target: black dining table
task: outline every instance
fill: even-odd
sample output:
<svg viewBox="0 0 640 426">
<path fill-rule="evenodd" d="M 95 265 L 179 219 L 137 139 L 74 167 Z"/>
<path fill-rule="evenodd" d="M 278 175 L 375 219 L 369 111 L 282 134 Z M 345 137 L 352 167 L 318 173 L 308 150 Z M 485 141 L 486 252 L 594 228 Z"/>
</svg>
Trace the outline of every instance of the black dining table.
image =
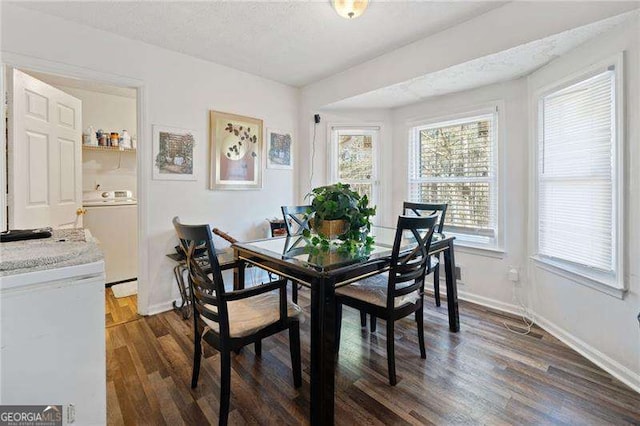
<svg viewBox="0 0 640 426">
<path fill-rule="evenodd" d="M 310 345 L 310 420 L 312 425 L 333 425 L 334 421 L 336 319 L 335 292 L 337 288 L 376 274 L 383 273 L 389 269 L 393 244 L 396 232 L 394 228 L 374 226 L 370 234 L 374 237 L 374 245 L 366 250 L 348 252 L 332 246 L 326 251 L 312 244 L 310 239 L 302 237 L 281 237 L 233 244 L 237 265 L 234 271 L 234 289 L 244 289 L 244 268 L 249 263 L 310 288 Z M 449 328 L 451 332 L 458 332 L 460 328 L 455 270 L 454 237 L 434 233 L 430 250 L 432 254 L 443 252 L 445 271 Z M 416 244 L 411 234 L 402 238 L 401 251 L 410 250 Z"/>
</svg>

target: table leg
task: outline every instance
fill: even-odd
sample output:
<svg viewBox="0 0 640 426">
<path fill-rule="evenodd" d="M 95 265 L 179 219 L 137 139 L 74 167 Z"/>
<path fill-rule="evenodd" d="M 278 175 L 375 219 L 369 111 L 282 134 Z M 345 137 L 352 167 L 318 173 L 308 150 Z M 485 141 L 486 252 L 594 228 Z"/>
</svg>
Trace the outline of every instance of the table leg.
<svg viewBox="0 0 640 426">
<path fill-rule="evenodd" d="M 246 262 L 238 258 L 237 250 L 235 253 L 237 266 L 234 270 L 234 290 L 240 290 L 245 288 L 245 272 Z"/>
<path fill-rule="evenodd" d="M 174 267 L 174 274 L 179 290 L 182 301 L 179 307 L 174 300 L 173 305 L 174 309 L 178 310 L 182 313 L 183 319 L 189 318 L 190 314 L 190 301 L 184 281 L 184 277 L 183 275 L 186 267 L 181 264 Z"/>
<path fill-rule="evenodd" d="M 458 332 L 460 328 L 458 304 L 457 287 L 455 271 L 455 260 L 453 240 L 449 241 L 447 249 L 444 250 L 447 298 L 448 312 L 450 331 L 454 332 Z"/>
<path fill-rule="evenodd" d="M 334 425 L 335 366 L 336 323 L 335 300 L 335 289 L 333 283 L 320 278 L 311 288 L 311 343 L 310 388 L 310 403 L 311 407 L 310 414 L 311 425 Z"/>
</svg>

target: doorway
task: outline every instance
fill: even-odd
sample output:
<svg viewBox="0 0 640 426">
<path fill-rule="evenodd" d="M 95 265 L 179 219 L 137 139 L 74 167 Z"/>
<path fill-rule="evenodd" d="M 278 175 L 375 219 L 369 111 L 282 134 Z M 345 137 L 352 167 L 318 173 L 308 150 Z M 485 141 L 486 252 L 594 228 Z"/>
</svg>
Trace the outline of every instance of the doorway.
<svg viewBox="0 0 640 426">
<path fill-rule="evenodd" d="M 363 127 L 331 126 L 330 169 L 330 176 L 331 182 L 340 182 L 350 184 L 353 189 L 361 195 L 366 195 L 371 205 L 376 205 L 379 201 L 378 154 L 379 127 Z"/>
<path fill-rule="evenodd" d="M 144 202 L 139 195 L 143 190 L 142 169 L 138 143 L 143 133 L 141 99 L 143 91 L 141 82 L 116 76 L 105 78 L 105 74 L 69 68 L 69 74 L 60 72 L 58 64 L 49 68 L 40 64 L 34 68 L 18 59 L 2 67 L 1 79 L 3 96 L 8 94 L 7 113 L 3 122 L 3 160 L 7 174 L 3 174 L 8 195 L 6 204 L 2 205 L 2 226 L 29 228 L 44 226 L 88 228 L 93 236 L 100 239 L 104 253 L 108 287 L 126 284 L 129 288 L 117 299 L 112 289 L 106 289 L 117 309 L 112 322 L 107 317 L 107 324 L 145 312 L 148 298 L 144 280 L 146 259 L 139 243 L 145 233 L 145 225 L 142 212 Z M 34 132 L 27 128 L 34 123 L 15 123 L 22 119 L 13 114 L 11 92 L 15 75 L 23 80 L 21 97 L 30 103 L 31 112 L 47 115 L 49 119 L 67 120 L 54 126 L 73 128 L 75 133 L 61 136 L 51 133 L 51 139 L 59 141 L 55 150 L 42 150 L 59 160 L 65 159 L 66 163 L 52 167 L 53 162 L 35 148 L 45 143 L 37 138 L 28 141 L 31 167 L 26 170 L 15 170 L 12 166 L 16 152 L 11 148 L 14 129 L 18 126 L 29 135 L 46 134 L 47 129 Z M 22 191 L 21 195 L 31 197 L 28 202 L 38 201 L 37 197 L 60 200 L 65 209 L 62 221 L 59 208 L 53 212 L 45 212 L 30 224 L 20 212 L 20 206 L 16 200 L 17 192 L 14 183 L 25 173 L 31 173 L 27 180 L 34 183 L 28 191 Z M 57 193 L 44 193 L 42 183 L 52 178 L 68 184 Z M 49 103 L 49 111 L 42 108 Z M 48 223 L 45 216 L 50 213 Z"/>
</svg>

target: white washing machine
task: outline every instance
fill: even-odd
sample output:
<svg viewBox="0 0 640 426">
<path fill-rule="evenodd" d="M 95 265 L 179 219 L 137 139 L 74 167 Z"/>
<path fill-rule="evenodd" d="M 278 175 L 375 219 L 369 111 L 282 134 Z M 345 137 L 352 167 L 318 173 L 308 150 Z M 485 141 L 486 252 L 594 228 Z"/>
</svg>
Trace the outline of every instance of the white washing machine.
<svg viewBox="0 0 640 426">
<path fill-rule="evenodd" d="M 99 242 L 104 254 L 106 274 L 106 283 L 110 284 L 137 279 L 138 257 L 138 251 L 137 238 L 138 234 L 137 219 L 137 200 L 132 196 L 132 192 L 127 190 L 117 190 L 115 191 L 89 191 L 83 193 L 83 206 L 86 210 L 83 220 L 84 225 Z"/>
</svg>

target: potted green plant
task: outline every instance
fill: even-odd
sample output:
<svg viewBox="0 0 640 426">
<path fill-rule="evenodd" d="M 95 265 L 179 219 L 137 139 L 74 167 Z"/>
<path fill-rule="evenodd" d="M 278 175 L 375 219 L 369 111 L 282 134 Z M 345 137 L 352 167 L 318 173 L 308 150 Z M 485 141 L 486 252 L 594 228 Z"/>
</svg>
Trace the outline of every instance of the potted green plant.
<svg viewBox="0 0 640 426">
<path fill-rule="evenodd" d="M 332 185 L 324 186 L 313 189 L 307 196 L 312 198 L 311 207 L 307 215 L 313 228 L 318 234 L 320 238 L 315 238 L 314 243 L 319 243 L 323 246 L 328 246 L 328 240 L 337 238 L 342 241 L 342 246 L 349 249 L 353 249 L 371 244 L 373 240 L 369 235 L 371 228 L 371 217 L 375 215 L 376 210 L 375 206 L 370 207 L 367 195 L 362 196 L 352 189 L 349 184 L 337 183 Z M 306 232 L 307 236 L 311 236 L 310 232 Z"/>
</svg>

